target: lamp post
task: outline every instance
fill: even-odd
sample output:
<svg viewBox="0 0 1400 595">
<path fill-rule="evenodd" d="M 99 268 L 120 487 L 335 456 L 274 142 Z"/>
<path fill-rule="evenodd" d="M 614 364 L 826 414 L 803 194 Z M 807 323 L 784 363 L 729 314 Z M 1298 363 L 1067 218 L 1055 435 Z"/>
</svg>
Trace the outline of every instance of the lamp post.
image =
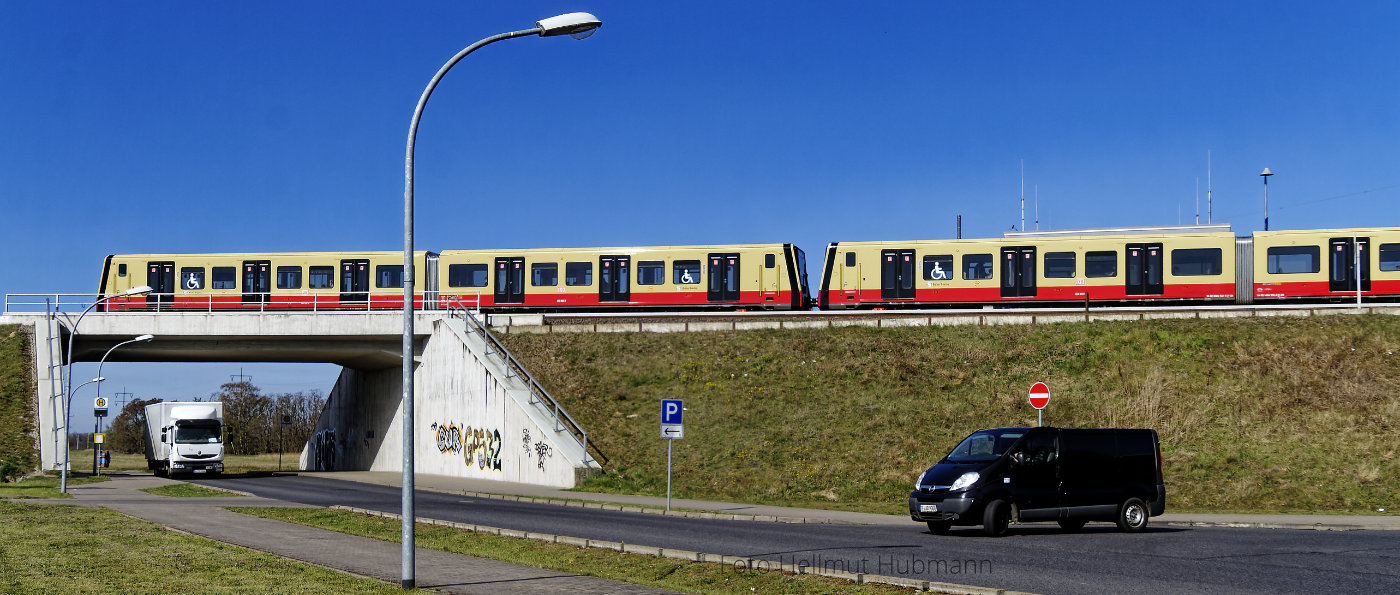
<svg viewBox="0 0 1400 595">
<path fill-rule="evenodd" d="M 72 392 L 71 384 L 72 360 L 72 352 L 75 339 L 78 333 L 77 329 L 83 317 L 94 308 L 99 305 L 113 299 L 151 293 L 154 289 L 148 285 L 134 287 L 118 293 L 98 299 L 84 310 L 69 328 L 69 334 L 66 357 L 66 369 L 64 374 L 65 390 L 66 397 L 64 411 L 65 422 L 63 428 L 64 457 L 61 472 L 60 491 L 66 494 L 66 482 L 69 463 L 69 454 L 67 435 L 69 426 Z"/>
<path fill-rule="evenodd" d="M 405 164 L 404 219 L 404 240 L 402 368 L 402 485 L 401 504 L 402 588 L 409 589 L 415 588 L 414 555 L 414 436 L 413 380 L 414 324 L 413 314 L 414 304 L 413 196 L 414 152 L 417 130 L 425 104 L 440 80 L 455 64 L 477 49 L 498 41 L 531 35 L 546 36 L 570 35 L 576 39 L 582 39 L 592 34 L 602 23 L 591 14 L 579 12 L 561 15 L 538 21 L 534 28 L 499 34 L 482 39 L 460 51 L 444 64 L 431 79 L 421 95 L 412 117 L 407 139 Z"/>
<path fill-rule="evenodd" d="M 132 343 L 149 341 L 153 339 L 155 335 L 147 334 L 143 334 L 130 340 L 119 343 L 108 349 L 99 361 L 98 375 L 98 379 L 95 396 L 100 398 L 100 389 L 102 377 L 101 372 L 106 359 L 113 351 L 122 346 Z M 98 475 L 98 449 L 94 441 L 94 453 L 93 474 Z M 98 431 L 100 420 L 95 417 L 94 424 L 94 435 Z"/>
<path fill-rule="evenodd" d="M 1266 167 L 1259 175 L 1263 177 L 1264 183 L 1264 231 L 1269 231 L 1268 205 L 1268 188 L 1267 184 L 1269 176 L 1275 175 Z"/>
</svg>

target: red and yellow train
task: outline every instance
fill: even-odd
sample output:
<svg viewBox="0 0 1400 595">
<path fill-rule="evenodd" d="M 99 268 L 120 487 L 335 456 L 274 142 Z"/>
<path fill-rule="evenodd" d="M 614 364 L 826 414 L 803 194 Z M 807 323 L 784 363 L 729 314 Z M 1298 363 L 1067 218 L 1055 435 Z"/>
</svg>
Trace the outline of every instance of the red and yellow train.
<svg viewBox="0 0 1400 595">
<path fill-rule="evenodd" d="M 841 242 L 829 244 L 817 292 L 809 292 L 804 251 L 791 244 L 428 251 L 415 253 L 414 307 L 443 308 L 453 303 L 490 311 L 763 310 L 848 309 L 1071 304 L 1234 303 L 1383 299 L 1400 297 L 1400 227 L 1258 232 L 1241 238 L 1220 225 L 1146 229 L 1077 230 L 1013 233 L 994 239 Z M 147 284 L 154 289 L 149 295 L 111 299 L 107 310 L 286 310 L 399 309 L 403 305 L 404 266 L 401 252 L 114 255 L 106 257 L 99 292 L 106 295 Z"/>
<path fill-rule="evenodd" d="M 452 250 L 414 254 L 414 308 L 442 308 L 454 302 L 470 307 L 495 311 L 644 310 L 703 308 L 736 309 L 802 309 L 810 302 L 804 252 L 790 244 L 498 250 Z M 309 253 L 115 255 L 107 256 L 99 292 L 108 295 L 146 284 L 154 289 L 150 294 L 109 300 L 106 310 L 224 310 L 395 309 L 403 307 L 404 268 L 402 252 L 327 252 Z"/>
</svg>

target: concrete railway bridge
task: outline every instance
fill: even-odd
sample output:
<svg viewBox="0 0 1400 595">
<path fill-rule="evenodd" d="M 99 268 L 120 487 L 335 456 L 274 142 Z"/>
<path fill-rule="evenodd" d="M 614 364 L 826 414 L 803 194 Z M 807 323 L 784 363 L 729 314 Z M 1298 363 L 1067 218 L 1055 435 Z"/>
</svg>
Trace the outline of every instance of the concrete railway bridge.
<svg viewBox="0 0 1400 595">
<path fill-rule="evenodd" d="M 301 453 L 303 469 L 402 471 L 401 360 L 403 317 L 399 311 L 377 312 L 216 313 L 204 312 L 91 312 L 82 317 L 76 336 L 69 331 L 78 316 L 64 312 L 0 314 L 0 324 L 23 324 L 33 327 L 38 439 L 43 469 L 59 470 L 64 436 L 64 365 L 70 339 L 73 361 L 97 362 L 112 346 L 143 334 L 155 334 L 156 340 L 132 343 L 110 353 L 106 361 L 176 362 L 310 362 L 338 364 L 343 367 L 321 415 L 315 433 Z M 441 310 L 417 313 L 415 323 L 415 465 L 417 473 L 572 487 L 580 477 L 600 468 L 583 429 L 468 310 Z M 86 380 L 74 378 L 75 387 Z"/>
</svg>

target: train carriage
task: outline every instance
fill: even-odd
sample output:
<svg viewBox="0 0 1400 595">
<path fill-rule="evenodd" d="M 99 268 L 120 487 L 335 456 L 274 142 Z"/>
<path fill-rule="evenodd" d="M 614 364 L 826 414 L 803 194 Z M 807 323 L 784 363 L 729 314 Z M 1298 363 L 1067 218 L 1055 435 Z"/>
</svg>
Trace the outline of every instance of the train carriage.
<svg viewBox="0 0 1400 595">
<path fill-rule="evenodd" d="M 334 309 L 403 308 L 403 252 L 324 252 L 320 253 L 262 253 L 110 255 L 105 259 L 99 292 L 105 294 L 116 293 L 145 284 L 154 289 L 149 295 L 113 299 L 104 304 L 107 310 L 301 310 Z M 422 281 L 431 277 L 436 254 L 423 251 L 415 253 L 415 288 L 426 288 Z M 417 290 L 414 307 L 422 307 L 424 292 Z"/>
<path fill-rule="evenodd" d="M 915 307 L 1010 303 L 1054 303 L 1172 301 L 1233 301 L 1236 294 L 1234 235 L 1217 227 L 1191 229 L 1163 228 L 1147 233 L 1128 233 L 1122 230 L 1009 233 L 1006 238 L 835 243 L 829 244 L 817 301 L 822 309 Z"/>
<path fill-rule="evenodd" d="M 1400 228 L 1355 228 L 1351 229 L 1269 231 L 1256 232 L 1252 237 L 1253 299 L 1262 303 L 1286 299 L 1349 300 L 1358 297 L 1358 280 L 1362 297 L 1387 297 L 1400 295 Z"/>
<path fill-rule="evenodd" d="M 447 250 L 440 253 L 437 281 L 439 305 L 444 306 L 455 301 L 468 307 L 499 311 L 520 310 L 727 309 L 803 309 L 808 303 L 805 254 L 793 244 L 491 250 Z"/>
</svg>

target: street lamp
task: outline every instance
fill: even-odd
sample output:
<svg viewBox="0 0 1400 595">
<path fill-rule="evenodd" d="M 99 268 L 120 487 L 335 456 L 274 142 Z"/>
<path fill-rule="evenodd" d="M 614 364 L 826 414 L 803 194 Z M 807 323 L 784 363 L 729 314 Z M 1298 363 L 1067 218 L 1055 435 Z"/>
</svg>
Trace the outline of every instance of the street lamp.
<svg viewBox="0 0 1400 595">
<path fill-rule="evenodd" d="M 1269 176 L 1275 175 L 1266 167 L 1259 175 L 1263 177 L 1264 183 L 1264 231 L 1268 231 L 1269 227 L 1268 208 L 1268 195 L 1267 184 Z"/>
<path fill-rule="evenodd" d="M 65 423 L 63 427 L 64 461 L 61 471 L 60 491 L 66 494 L 66 484 L 69 456 L 67 436 L 68 430 L 69 410 L 71 405 L 72 393 L 71 381 L 73 344 L 78 333 L 77 329 L 83 317 L 97 306 L 110 300 L 118 298 L 149 294 L 154 290 L 149 284 L 133 287 L 118 293 L 98 299 L 84 310 L 69 328 L 69 334 L 66 358 L 66 369 L 64 374 L 66 402 L 64 409 Z"/>
<path fill-rule="evenodd" d="M 130 343 L 151 341 L 155 335 L 148 334 L 144 334 L 127 341 L 119 343 L 108 349 L 101 358 L 99 362 L 98 374 L 99 380 L 97 384 L 95 397 L 100 398 L 100 386 L 101 372 L 106 359 L 113 351 L 122 346 Z M 98 450 L 94 442 L 94 461 L 93 474 L 97 476 L 98 472 L 97 458 L 98 460 Z M 94 418 L 94 434 L 98 433 L 99 425 L 99 418 Z M 68 424 L 65 420 L 65 428 Z"/>
<path fill-rule="evenodd" d="M 414 557 L 414 437 L 413 380 L 414 324 L 413 313 L 414 303 L 413 196 L 414 150 L 417 130 L 425 104 L 440 80 L 455 64 L 477 49 L 498 41 L 535 34 L 542 37 L 569 35 L 577 39 L 588 38 L 602 23 L 590 13 L 576 12 L 537 21 L 535 28 L 500 34 L 482 39 L 460 51 L 441 67 L 426 86 L 415 108 L 408 131 L 405 164 L 404 217 L 404 242 L 402 368 L 402 485 L 401 503 L 402 585 L 405 590 L 415 588 Z"/>
</svg>

